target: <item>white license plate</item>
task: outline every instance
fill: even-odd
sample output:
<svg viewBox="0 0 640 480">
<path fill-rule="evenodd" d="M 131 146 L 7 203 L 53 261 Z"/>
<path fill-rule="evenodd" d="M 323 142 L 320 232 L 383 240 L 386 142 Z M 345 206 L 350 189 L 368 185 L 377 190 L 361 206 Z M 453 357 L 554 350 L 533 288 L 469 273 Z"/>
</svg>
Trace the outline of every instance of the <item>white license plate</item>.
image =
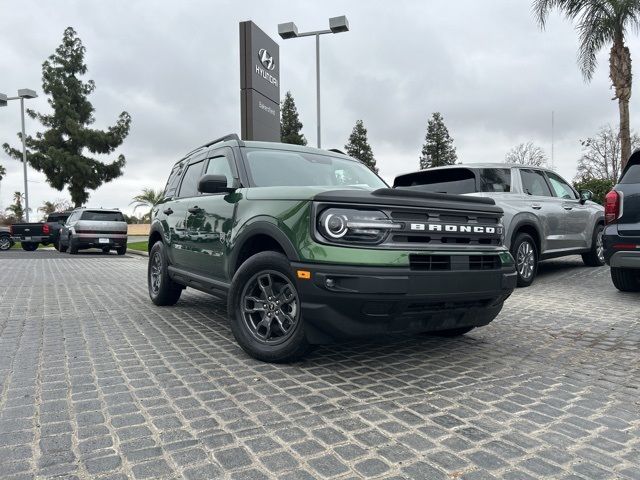
<svg viewBox="0 0 640 480">
<path fill-rule="evenodd" d="M 99 238 L 98 242 L 102 244 L 107 244 L 109 243 L 109 239 L 105 238 Z"/>
<path fill-rule="evenodd" d="M 24 241 L 31 241 L 32 237 L 30 236 L 25 236 L 24 239 Z"/>
</svg>

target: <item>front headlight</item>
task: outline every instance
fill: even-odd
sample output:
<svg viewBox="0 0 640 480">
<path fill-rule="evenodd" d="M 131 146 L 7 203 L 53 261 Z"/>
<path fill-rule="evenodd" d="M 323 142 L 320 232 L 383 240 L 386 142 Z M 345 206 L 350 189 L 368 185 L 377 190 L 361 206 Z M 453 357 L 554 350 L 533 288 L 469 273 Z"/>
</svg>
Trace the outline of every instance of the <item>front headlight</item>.
<svg viewBox="0 0 640 480">
<path fill-rule="evenodd" d="M 347 244 L 353 243 L 366 244 L 377 244 L 382 242 L 390 230 L 401 229 L 403 224 L 393 222 L 382 211 L 329 208 L 321 212 L 317 220 L 317 228 L 320 234 L 328 241 Z"/>
</svg>

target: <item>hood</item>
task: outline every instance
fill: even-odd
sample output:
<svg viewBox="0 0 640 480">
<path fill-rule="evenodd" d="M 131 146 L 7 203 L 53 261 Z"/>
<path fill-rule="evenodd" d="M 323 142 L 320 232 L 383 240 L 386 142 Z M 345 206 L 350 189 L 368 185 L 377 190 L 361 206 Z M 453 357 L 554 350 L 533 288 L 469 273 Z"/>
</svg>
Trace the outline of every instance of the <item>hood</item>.
<svg viewBox="0 0 640 480">
<path fill-rule="evenodd" d="M 326 186 L 278 186 L 274 187 L 253 187 L 246 190 L 245 198 L 249 200 L 283 200 L 306 201 L 311 201 L 318 195 L 328 191 L 333 187 Z M 341 191 L 368 192 L 365 189 L 355 188 Z"/>
<path fill-rule="evenodd" d="M 313 199 L 317 201 L 336 203 L 343 203 L 373 205 L 404 206 L 436 209 L 459 210 L 502 214 L 503 210 L 497 206 L 492 198 L 484 197 L 444 194 L 424 192 L 411 189 L 395 188 L 384 188 L 373 191 L 353 190 L 333 190 L 317 194 Z"/>
</svg>

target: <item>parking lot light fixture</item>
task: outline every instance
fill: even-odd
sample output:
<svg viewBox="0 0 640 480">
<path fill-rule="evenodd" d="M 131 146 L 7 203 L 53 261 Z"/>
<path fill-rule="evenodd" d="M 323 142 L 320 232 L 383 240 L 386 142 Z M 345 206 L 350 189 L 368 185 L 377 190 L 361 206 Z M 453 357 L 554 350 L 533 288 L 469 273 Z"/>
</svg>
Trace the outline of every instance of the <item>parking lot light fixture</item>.
<svg viewBox="0 0 640 480">
<path fill-rule="evenodd" d="M 333 17 L 329 19 L 329 29 L 299 33 L 296 24 L 293 22 L 282 23 L 278 25 L 278 32 L 281 38 L 286 39 L 312 36 L 316 36 L 316 89 L 317 111 L 317 147 L 321 149 L 321 118 L 320 95 L 320 46 L 319 41 L 320 35 L 340 33 L 349 31 L 349 24 L 347 18 L 344 16 Z"/>
<path fill-rule="evenodd" d="M 32 99 L 37 97 L 35 90 L 24 88 L 18 90 L 18 95 L 14 97 L 8 97 L 4 94 L 0 94 L 0 107 L 7 105 L 7 101 L 14 100 L 20 100 L 21 112 L 21 129 L 22 151 L 23 162 L 24 184 L 25 206 L 25 213 L 27 224 L 29 221 L 29 208 L 27 174 L 26 147 L 25 120 L 24 99 Z"/>
</svg>

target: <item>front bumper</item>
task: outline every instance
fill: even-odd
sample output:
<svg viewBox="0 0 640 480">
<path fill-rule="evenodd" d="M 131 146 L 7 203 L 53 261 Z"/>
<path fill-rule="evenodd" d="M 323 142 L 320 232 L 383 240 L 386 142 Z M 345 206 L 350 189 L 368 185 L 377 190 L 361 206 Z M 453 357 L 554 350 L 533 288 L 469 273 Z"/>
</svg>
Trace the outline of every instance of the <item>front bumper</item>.
<svg viewBox="0 0 640 480">
<path fill-rule="evenodd" d="M 296 279 L 309 341 L 313 343 L 329 343 L 337 339 L 406 332 L 422 332 L 444 330 L 462 327 L 486 325 L 497 316 L 505 299 L 512 293 L 516 285 L 517 275 L 513 265 L 504 265 L 499 269 L 487 270 L 415 271 L 408 267 L 392 268 L 293 263 L 293 268 L 296 275 L 298 270 L 310 272 L 310 279 Z"/>
</svg>

